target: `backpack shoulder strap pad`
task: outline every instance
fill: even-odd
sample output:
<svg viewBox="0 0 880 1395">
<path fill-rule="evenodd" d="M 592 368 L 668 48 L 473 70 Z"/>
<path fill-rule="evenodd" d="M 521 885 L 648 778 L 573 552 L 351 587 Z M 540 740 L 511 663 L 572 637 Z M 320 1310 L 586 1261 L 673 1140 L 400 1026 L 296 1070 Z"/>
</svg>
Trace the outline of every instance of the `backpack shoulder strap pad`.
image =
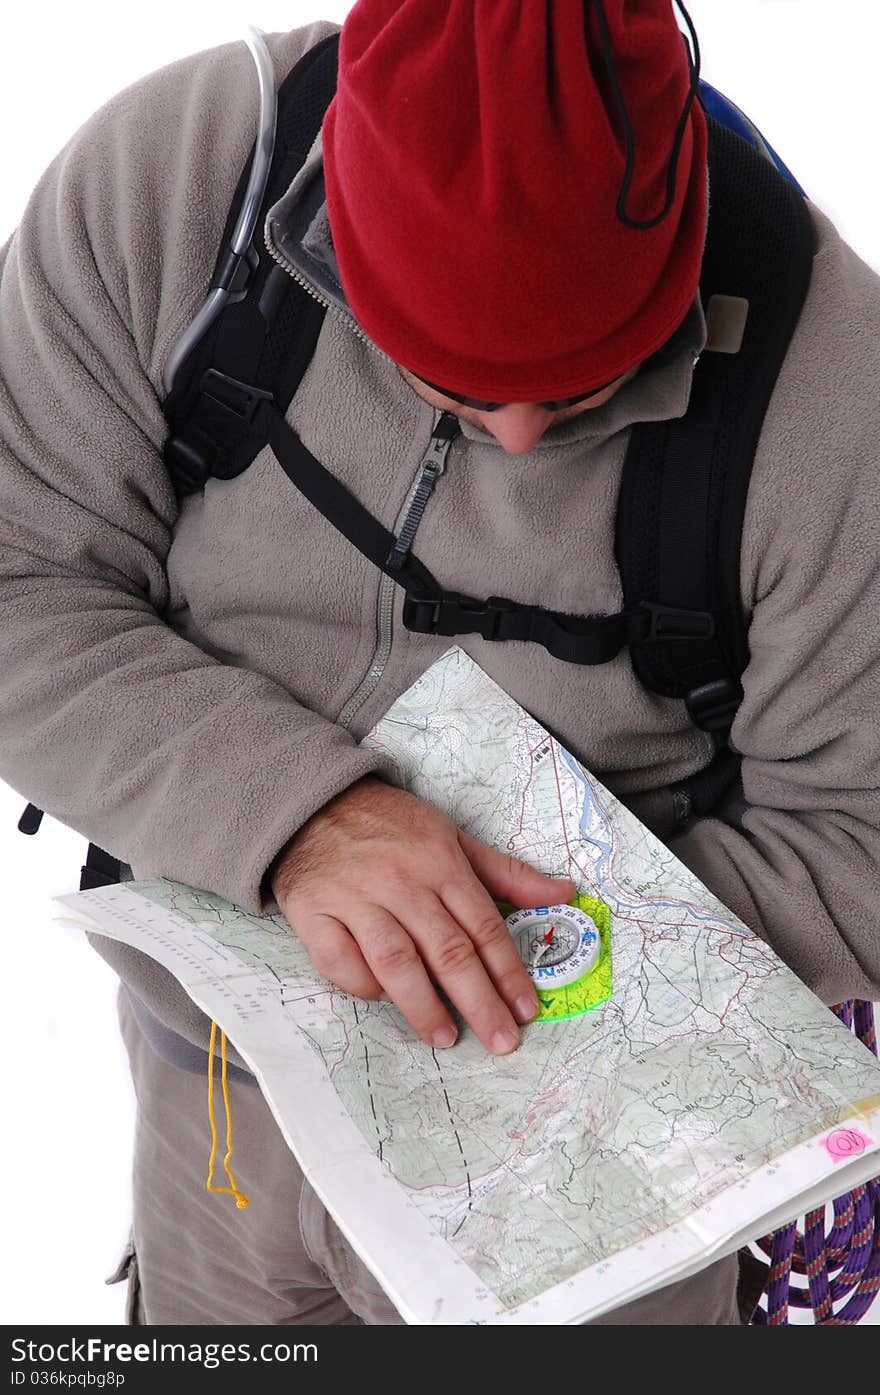
<svg viewBox="0 0 880 1395">
<path fill-rule="evenodd" d="M 809 285 L 814 247 L 813 225 L 802 195 L 772 164 L 737 135 L 709 117 L 709 224 L 700 284 L 702 302 L 711 321 L 713 297 L 733 297 L 748 303 L 745 327 L 739 352 L 712 352 L 711 342 L 696 365 L 688 413 L 678 420 L 634 426 L 623 470 L 617 517 L 616 550 L 626 606 L 648 605 L 656 618 L 647 642 L 631 644 L 632 663 L 642 683 L 657 694 L 685 699 L 692 719 L 703 729 L 720 733 L 728 730 L 742 695 L 740 679 L 748 661 L 747 629 L 740 598 L 740 545 L 750 473 L 765 414 Z"/>
<path fill-rule="evenodd" d="M 314 351 L 325 311 L 270 255 L 263 242 L 263 227 L 268 210 L 285 192 L 306 159 L 336 88 L 338 33 L 312 47 L 293 68 L 279 89 L 275 141 L 270 171 L 250 247 L 235 259 L 230 244 L 248 185 L 256 145 L 244 165 L 228 215 L 210 287 L 225 287 L 232 292 L 216 319 L 181 363 L 162 408 L 170 428 L 163 455 L 179 496 L 199 490 L 211 476 L 230 480 L 247 468 L 268 439 L 268 404 L 286 411 Z"/>
</svg>

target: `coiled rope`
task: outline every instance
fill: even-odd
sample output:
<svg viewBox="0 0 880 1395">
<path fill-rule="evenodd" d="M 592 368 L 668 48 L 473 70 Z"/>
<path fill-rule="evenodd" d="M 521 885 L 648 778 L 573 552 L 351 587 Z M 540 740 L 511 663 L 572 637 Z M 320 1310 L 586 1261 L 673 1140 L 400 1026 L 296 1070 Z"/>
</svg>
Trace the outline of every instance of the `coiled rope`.
<svg viewBox="0 0 880 1395">
<path fill-rule="evenodd" d="M 841 1325 L 857 1324 L 872 1305 L 880 1287 L 880 1176 L 833 1201 L 833 1224 L 826 1235 L 826 1207 L 807 1212 L 802 1233 L 796 1220 L 757 1242 L 759 1248 L 770 1258 L 770 1270 L 765 1288 L 766 1306 L 758 1305 L 750 1321 L 754 1325 L 788 1325 L 790 1308 L 812 1308 L 814 1324 Z M 832 1008 L 839 1018 L 874 1054 L 877 1050 L 872 1003 L 853 999 Z M 806 1285 L 792 1283 L 792 1273 L 806 1277 Z"/>
</svg>

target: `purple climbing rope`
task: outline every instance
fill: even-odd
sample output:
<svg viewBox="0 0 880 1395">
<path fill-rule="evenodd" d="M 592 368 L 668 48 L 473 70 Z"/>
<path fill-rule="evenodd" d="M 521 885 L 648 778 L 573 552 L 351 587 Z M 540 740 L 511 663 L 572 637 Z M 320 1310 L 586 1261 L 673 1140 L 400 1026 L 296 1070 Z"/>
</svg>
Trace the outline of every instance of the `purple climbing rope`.
<svg viewBox="0 0 880 1395">
<path fill-rule="evenodd" d="M 770 1260 L 770 1268 L 765 1286 L 766 1306 L 758 1305 L 751 1319 L 752 1325 L 788 1325 L 790 1307 L 811 1308 L 815 1324 L 848 1325 L 859 1323 L 880 1291 L 880 1176 L 833 1201 L 834 1218 L 830 1231 L 825 1235 L 826 1213 L 824 1206 L 806 1213 L 802 1235 L 795 1221 L 756 1242 Z M 855 1031 L 861 1041 L 877 1055 L 872 1003 L 856 1000 L 839 1004 L 833 1009 L 844 1025 Z M 792 1283 L 792 1273 L 806 1276 L 806 1286 Z"/>
</svg>

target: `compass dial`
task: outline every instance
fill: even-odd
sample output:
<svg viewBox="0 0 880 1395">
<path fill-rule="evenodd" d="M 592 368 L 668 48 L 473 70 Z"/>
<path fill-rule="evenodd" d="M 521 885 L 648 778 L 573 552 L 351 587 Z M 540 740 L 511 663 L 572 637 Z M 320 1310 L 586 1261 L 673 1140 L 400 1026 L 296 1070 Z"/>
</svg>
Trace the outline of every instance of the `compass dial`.
<svg viewBox="0 0 880 1395">
<path fill-rule="evenodd" d="M 531 971 L 540 966 L 544 967 L 560 965 L 571 956 L 577 947 L 580 937 L 577 929 L 568 918 L 553 916 L 537 925 L 532 922 L 523 925 L 516 933 L 516 940 L 522 960 Z"/>
<path fill-rule="evenodd" d="M 526 908 L 508 916 L 506 921 L 523 961 L 540 993 L 569 985 L 589 974 L 599 960 L 601 942 L 595 923 L 585 912 L 569 905 L 557 905 L 552 907 Z"/>
</svg>

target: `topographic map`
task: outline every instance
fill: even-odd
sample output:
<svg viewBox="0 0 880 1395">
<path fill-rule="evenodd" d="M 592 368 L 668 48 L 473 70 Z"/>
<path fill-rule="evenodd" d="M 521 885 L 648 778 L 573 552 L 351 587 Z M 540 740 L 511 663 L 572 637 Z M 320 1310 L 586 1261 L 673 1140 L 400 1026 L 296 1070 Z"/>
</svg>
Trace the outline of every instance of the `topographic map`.
<svg viewBox="0 0 880 1395">
<path fill-rule="evenodd" d="M 603 1006 L 569 1021 L 532 1023 L 513 1056 L 490 1057 L 465 1027 L 454 1050 L 433 1051 L 420 1041 L 393 1005 L 353 999 L 317 975 L 283 916 L 254 917 L 212 894 L 162 880 L 135 882 L 59 899 L 69 920 L 128 941 L 166 964 L 248 1060 L 311 1184 L 407 1320 L 416 1323 L 577 1323 L 688 1273 L 877 1172 L 880 1163 L 880 1066 L 871 1053 L 604 788 L 457 647 L 428 670 L 363 741 L 393 759 L 407 788 L 442 809 L 470 833 L 551 873 L 571 875 L 581 893 L 600 897 L 612 910 L 613 994 Z"/>
</svg>

